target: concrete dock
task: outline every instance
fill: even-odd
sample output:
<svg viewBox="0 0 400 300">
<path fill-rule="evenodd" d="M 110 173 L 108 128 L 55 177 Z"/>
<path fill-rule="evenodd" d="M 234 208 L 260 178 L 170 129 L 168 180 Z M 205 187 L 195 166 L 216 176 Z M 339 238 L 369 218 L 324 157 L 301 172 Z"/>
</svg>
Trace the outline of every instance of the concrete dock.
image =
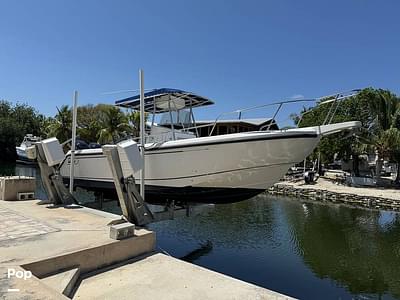
<svg viewBox="0 0 400 300">
<path fill-rule="evenodd" d="M 134 237 L 121 240 L 110 239 L 109 223 L 120 216 L 78 206 L 55 206 L 36 200 L 27 201 L 0 201 L 0 299 L 125 299 L 291 299 L 290 297 L 190 264 L 154 251 L 156 243 L 155 233 L 142 228 L 136 228 Z"/>
</svg>

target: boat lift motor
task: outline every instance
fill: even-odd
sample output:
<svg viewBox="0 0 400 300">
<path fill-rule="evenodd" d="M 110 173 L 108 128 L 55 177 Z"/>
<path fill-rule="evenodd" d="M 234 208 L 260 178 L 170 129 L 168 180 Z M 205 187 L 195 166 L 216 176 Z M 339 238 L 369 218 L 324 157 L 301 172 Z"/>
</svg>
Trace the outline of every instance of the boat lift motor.
<svg viewBox="0 0 400 300">
<path fill-rule="evenodd" d="M 77 202 L 73 195 L 68 190 L 63 183 L 62 178 L 58 171 L 57 167 L 63 160 L 65 156 L 61 145 L 55 137 L 47 139 L 35 143 L 33 146 L 28 147 L 26 151 L 29 159 L 36 159 L 40 169 L 42 182 L 47 195 L 51 203 L 59 205 L 69 205 Z"/>
</svg>

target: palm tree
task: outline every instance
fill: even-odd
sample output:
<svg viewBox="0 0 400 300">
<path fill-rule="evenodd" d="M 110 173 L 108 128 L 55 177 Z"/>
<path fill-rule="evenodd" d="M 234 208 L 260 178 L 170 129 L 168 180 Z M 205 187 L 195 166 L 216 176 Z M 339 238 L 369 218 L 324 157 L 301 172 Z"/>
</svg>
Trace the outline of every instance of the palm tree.
<svg viewBox="0 0 400 300">
<path fill-rule="evenodd" d="M 396 95 L 384 90 L 378 90 L 375 97 L 369 103 L 372 114 L 372 120 L 371 125 L 368 131 L 368 135 L 364 139 L 364 143 L 368 146 L 372 147 L 375 151 L 377 156 L 376 161 L 376 176 L 379 180 L 383 162 L 383 159 L 390 159 L 395 160 L 399 168 L 400 159 L 397 160 L 398 156 L 397 153 L 400 146 L 400 121 L 400 102 Z M 397 182 L 399 179 L 399 171 L 396 180 Z"/>
<path fill-rule="evenodd" d="M 90 105 L 86 105 L 78 107 L 77 118 L 78 127 L 77 131 L 81 139 L 87 142 L 96 142 L 98 138 L 99 133 L 102 128 L 101 125 L 101 120 L 104 119 L 103 116 L 105 113 L 100 107 L 89 104 Z"/>
<path fill-rule="evenodd" d="M 58 112 L 55 117 L 48 126 L 46 130 L 48 137 L 57 137 L 57 139 L 61 142 L 63 142 L 71 138 L 72 134 L 72 113 L 68 105 L 63 105 L 60 109 L 57 107 Z"/>
<path fill-rule="evenodd" d="M 98 143 L 102 144 L 107 143 L 115 143 L 119 140 L 127 135 L 132 132 L 132 127 L 129 125 L 127 116 L 118 108 L 113 106 L 108 106 L 110 107 L 105 108 L 104 120 L 101 120 L 101 128 L 98 139 Z"/>
<path fill-rule="evenodd" d="M 132 132 L 134 137 L 138 137 L 140 134 L 140 112 L 138 111 L 132 111 L 132 112 L 128 114 L 128 119 L 132 127 L 133 132 Z M 148 114 L 146 112 L 145 114 L 145 122 L 146 122 L 148 118 Z"/>
</svg>

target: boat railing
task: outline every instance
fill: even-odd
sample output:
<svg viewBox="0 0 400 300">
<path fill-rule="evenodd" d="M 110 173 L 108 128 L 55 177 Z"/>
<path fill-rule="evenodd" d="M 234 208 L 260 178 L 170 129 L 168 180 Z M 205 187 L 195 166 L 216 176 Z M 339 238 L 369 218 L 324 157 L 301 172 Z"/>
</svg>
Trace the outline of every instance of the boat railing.
<svg viewBox="0 0 400 300">
<path fill-rule="evenodd" d="M 357 95 L 360 91 L 360 89 L 356 89 L 348 91 L 336 93 L 331 95 L 316 98 L 300 99 L 293 99 L 275 102 L 236 110 L 229 112 L 222 113 L 212 122 L 205 124 L 190 126 L 186 126 L 181 123 L 182 129 L 177 129 L 172 126 L 171 130 L 173 131 L 177 130 L 183 133 L 195 131 L 197 133 L 199 128 L 212 127 L 208 136 L 212 136 L 219 121 L 224 117 L 231 115 L 237 115 L 238 120 L 241 120 L 243 113 L 259 110 L 264 108 L 276 106 L 277 107 L 269 123 L 259 128 L 260 131 L 268 131 L 273 125 L 277 124 L 276 118 L 281 110 L 283 106 L 297 103 L 312 102 L 316 102 L 317 106 L 324 105 L 331 103 L 330 107 L 322 125 L 326 125 L 331 123 L 337 111 L 339 105 L 341 101 Z M 313 108 L 312 108 L 301 113 L 296 125 L 299 127 L 304 115 L 313 111 Z M 158 136 L 163 136 L 167 133 L 160 133 L 158 134 L 148 134 L 154 138 Z M 176 140 L 175 136 L 172 140 Z"/>
<path fill-rule="evenodd" d="M 212 124 L 212 128 L 209 135 L 211 136 L 215 129 L 219 120 L 223 117 L 229 115 L 233 115 L 237 114 L 239 121 L 241 118 L 243 113 L 251 111 L 258 110 L 268 107 L 277 106 L 277 108 L 274 113 L 269 124 L 267 124 L 261 127 L 260 130 L 269 130 L 272 125 L 276 124 L 276 118 L 281 109 L 285 105 L 289 105 L 294 103 L 307 102 L 318 102 L 319 100 L 318 106 L 330 103 L 332 104 L 328 112 L 322 125 L 330 124 L 332 122 L 333 118 L 337 111 L 340 101 L 352 97 L 356 95 L 360 92 L 360 89 L 355 89 L 349 91 L 337 93 L 330 95 L 317 98 L 305 99 L 295 99 L 287 100 L 265 104 L 237 110 L 220 114 L 215 120 Z M 303 115 L 311 111 L 313 109 L 305 111 L 301 114 L 297 126 L 299 125 L 302 119 Z M 210 124 L 206 124 L 205 127 L 210 126 Z"/>
</svg>

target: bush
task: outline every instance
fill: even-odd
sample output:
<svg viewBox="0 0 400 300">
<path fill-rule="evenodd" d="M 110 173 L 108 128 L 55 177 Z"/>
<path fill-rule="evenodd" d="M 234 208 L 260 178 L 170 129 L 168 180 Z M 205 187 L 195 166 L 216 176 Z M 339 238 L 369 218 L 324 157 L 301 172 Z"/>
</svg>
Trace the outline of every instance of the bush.
<svg viewBox="0 0 400 300">
<path fill-rule="evenodd" d="M 15 147 L 21 143 L 25 135 L 28 133 L 39 136 L 42 136 L 41 125 L 44 119 L 44 116 L 40 114 L 32 107 L 28 105 L 18 103 L 14 105 L 7 101 L 2 100 L 0 103 L 0 161 L 14 161 L 16 158 L 16 151 Z"/>
</svg>

